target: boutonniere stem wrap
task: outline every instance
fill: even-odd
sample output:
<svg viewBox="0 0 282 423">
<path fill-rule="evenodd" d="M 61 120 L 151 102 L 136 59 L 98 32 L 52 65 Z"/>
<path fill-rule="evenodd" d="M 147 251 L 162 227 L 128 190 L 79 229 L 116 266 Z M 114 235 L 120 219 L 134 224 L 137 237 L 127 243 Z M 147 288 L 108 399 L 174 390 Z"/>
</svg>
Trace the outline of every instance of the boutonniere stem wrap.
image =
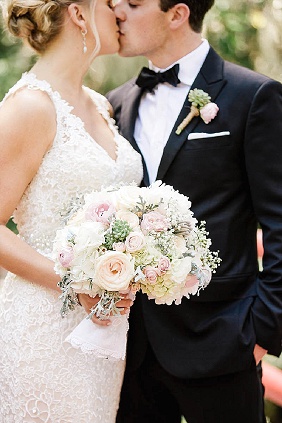
<svg viewBox="0 0 282 423">
<path fill-rule="evenodd" d="M 183 130 L 191 121 L 195 117 L 200 116 L 207 125 L 211 120 L 215 118 L 219 110 L 218 106 L 214 103 L 210 101 L 211 97 L 207 93 L 202 90 L 198 89 L 194 89 L 189 92 L 188 100 L 192 103 L 191 108 L 189 113 L 179 125 L 176 130 L 176 134 L 179 135 Z"/>
</svg>

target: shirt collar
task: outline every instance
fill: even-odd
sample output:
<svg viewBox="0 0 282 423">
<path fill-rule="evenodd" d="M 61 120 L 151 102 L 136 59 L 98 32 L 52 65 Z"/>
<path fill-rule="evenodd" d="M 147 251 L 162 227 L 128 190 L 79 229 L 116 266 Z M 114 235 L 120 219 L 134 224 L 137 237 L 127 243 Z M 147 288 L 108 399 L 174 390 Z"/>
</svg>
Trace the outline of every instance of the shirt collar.
<svg viewBox="0 0 282 423">
<path fill-rule="evenodd" d="M 191 86 L 199 72 L 205 60 L 210 48 L 210 46 L 207 40 L 203 38 L 202 44 L 194 50 L 175 62 L 165 69 L 162 69 L 155 66 L 149 61 L 149 68 L 157 72 L 162 72 L 172 67 L 177 63 L 178 63 L 180 67 L 178 76 L 181 82 L 190 86 Z"/>
</svg>

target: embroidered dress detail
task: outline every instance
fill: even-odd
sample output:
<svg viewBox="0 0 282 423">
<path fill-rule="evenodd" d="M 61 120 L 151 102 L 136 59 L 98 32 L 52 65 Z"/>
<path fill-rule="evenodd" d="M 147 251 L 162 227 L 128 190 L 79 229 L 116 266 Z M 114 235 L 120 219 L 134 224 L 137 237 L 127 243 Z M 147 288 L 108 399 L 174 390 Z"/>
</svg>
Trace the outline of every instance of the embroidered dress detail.
<svg viewBox="0 0 282 423">
<path fill-rule="evenodd" d="M 113 362 L 95 357 L 80 350 L 63 341 L 87 315 L 81 306 L 63 320 L 60 315 L 61 302 L 56 292 L 26 281 L 9 272 L 0 289 L 0 423 L 114 423 L 119 401 L 119 394 L 123 376 L 125 362 L 121 360 Z M 142 178 L 142 169 L 141 158 L 118 132 L 114 120 L 110 118 L 107 100 L 101 95 L 89 89 L 85 88 L 112 131 L 116 145 L 116 160 L 111 159 L 107 152 L 88 134 L 81 119 L 72 113 L 73 108 L 54 91 L 46 81 L 39 81 L 33 73 L 26 73 L 7 94 L 0 106 L 8 97 L 19 89 L 40 90 L 46 93 L 53 102 L 57 120 L 57 131 L 52 147 L 45 155 L 38 171 L 24 193 L 14 213 L 20 237 L 43 255 L 49 257 L 51 253 L 56 230 L 63 227 L 70 211 L 81 205 L 83 196 L 87 193 L 112 184 L 135 182 L 139 184 Z"/>
</svg>

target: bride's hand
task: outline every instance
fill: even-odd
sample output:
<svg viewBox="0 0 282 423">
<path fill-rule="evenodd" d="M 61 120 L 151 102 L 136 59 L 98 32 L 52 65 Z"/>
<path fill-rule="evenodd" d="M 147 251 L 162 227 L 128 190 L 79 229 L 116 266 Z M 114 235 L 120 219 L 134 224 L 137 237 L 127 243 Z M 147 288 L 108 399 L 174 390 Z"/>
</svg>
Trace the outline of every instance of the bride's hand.
<svg viewBox="0 0 282 423">
<path fill-rule="evenodd" d="M 84 308 L 88 315 L 91 311 L 91 308 L 95 306 L 98 302 L 100 298 L 98 295 L 94 297 L 90 297 L 89 295 L 80 293 L 79 292 L 78 297 L 80 303 Z M 124 315 L 129 313 L 130 308 L 133 304 L 133 303 L 132 299 L 128 298 L 128 294 L 120 294 L 123 298 L 116 304 L 119 309 L 120 307 L 120 314 Z M 110 319 L 101 319 L 97 318 L 95 315 L 92 317 L 92 321 L 97 324 L 103 326 L 107 326 L 111 324 L 111 323 Z"/>
</svg>

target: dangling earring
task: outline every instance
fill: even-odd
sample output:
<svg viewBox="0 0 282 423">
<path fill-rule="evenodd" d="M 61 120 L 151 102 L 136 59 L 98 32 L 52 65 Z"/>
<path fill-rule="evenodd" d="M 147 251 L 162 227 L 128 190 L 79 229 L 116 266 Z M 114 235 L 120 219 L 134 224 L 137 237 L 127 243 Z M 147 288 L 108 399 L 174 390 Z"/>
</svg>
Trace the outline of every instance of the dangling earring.
<svg viewBox="0 0 282 423">
<path fill-rule="evenodd" d="M 83 53 L 85 54 L 87 52 L 86 39 L 87 30 L 85 29 L 86 30 L 81 30 L 81 32 L 83 39 Z"/>
</svg>

